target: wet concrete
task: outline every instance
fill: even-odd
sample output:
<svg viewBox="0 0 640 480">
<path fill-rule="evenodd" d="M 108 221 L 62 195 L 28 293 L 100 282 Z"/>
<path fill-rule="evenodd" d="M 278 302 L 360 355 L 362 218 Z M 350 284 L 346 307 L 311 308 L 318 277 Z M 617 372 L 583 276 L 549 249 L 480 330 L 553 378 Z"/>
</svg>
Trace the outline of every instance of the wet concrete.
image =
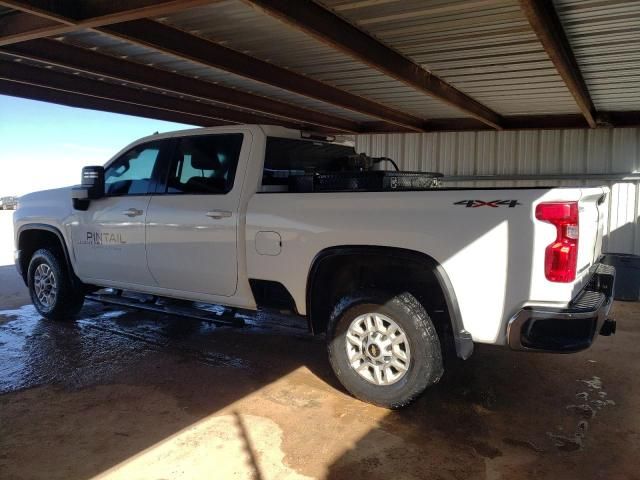
<svg viewBox="0 0 640 480">
<path fill-rule="evenodd" d="M 592 349 L 576 355 L 522 354 L 480 346 L 470 361 L 449 363 L 443 380 L 407 410 L 391 412 L 362 403 L 346 395 L 332 376 L 322 342 L 302 335 L 294 321 L 278 328 L 279 318 L 250 317 L 248 327 L 238 330 L 180 318 L 87 304 L 79 320 L 69 323 L 48 322 L 38 317 L 11 266 L 0 270 L 0 478 L 84 479 L 99 475 L 108 478 L 291 478 L 380 479 L 384 478 L 431 479 L 640 479 L 637 466 L 640 455 L 640 364 L 638 360 L 640 304 L 616 303 L 613 313 L 619 322 L 616 337 L 599 338 Z"/>
<path fill-rule="evenodd" d="M 13 264 L 13 211 L 6 211 L 0 210 L 0 267 L 3 266 Z M 0 286 L 1 284 L 1 278 L 0 280 Z"/>
</svg>

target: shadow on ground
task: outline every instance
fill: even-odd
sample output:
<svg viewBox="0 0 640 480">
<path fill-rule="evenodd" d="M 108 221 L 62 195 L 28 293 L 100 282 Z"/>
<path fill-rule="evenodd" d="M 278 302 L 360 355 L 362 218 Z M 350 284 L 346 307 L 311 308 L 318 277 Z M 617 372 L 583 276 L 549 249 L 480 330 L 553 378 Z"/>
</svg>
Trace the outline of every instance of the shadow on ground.
<svg viewBox="0 0 640 480">
<path fill-rule="evenodd" d="M 472 478 L 503 479 L 544 478 L 555 479 L 638 478 L 635 460 L 640 452 L 640 422 L 636 412 L 640 404 L 636 378 L 640 370 L 635 360 L 640 331 L 637 321 L 640 304 L 617 303 L 614 312 L 621 320 L 617 338 L 600 338 L 591 350 L 576 355 L 518 354 L 491 347 L 480 347 L 469 361 L 450 365 L 443 381 L 407 409 L 389 413 L 351 448 L 333 462 L 328 472 L 327 478 L 409 478 L 450 479 Z"/>
<path fill-rule="evenodd" d="M 639 314 L 638 304 L 615 304 L 620 328 L 617 337 L 599 339 L 593 350 L 570 356 L 520 354 L 493 348 L 479 348 L 469 361 L 449 363 L 444 380 L 406 410 L 391 412 L 362 403 L 348 396 L 335 381 L 327 361 L 323 342 L 306 337 L 294 326 L 260 328 L 261 317 L 250 319 L 253 326 L 239 331 L 173 317 L 125 311 L 88 303 L 80 320 L 70 323 L 50 323 L 39 318 L 31 306 L 16 308 L 2 296 L 0 320 L 0 478 L 87 478 L 107 472 L 111 478 L 297 478 L 303 476 L 343 479 L 422 478 L 635 478 L 640 441 L 637 347 L 640 329 L 633 321 Z M 23 290 L 10 298 L 25 300 Z"/>
</svg>

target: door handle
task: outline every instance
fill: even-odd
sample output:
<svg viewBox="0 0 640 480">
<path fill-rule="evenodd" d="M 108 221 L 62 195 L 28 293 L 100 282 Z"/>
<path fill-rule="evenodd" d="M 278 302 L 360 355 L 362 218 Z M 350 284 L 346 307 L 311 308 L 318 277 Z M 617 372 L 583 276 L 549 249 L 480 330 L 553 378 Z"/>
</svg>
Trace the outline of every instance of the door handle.
<svg viewBox="0 0 640 480">
<path fill-rule="evenodd" d="M 228 218 L 232 216 L 232 212 L 228 211 L 210 211 L 206 213 L 206 217 L 207 216 L 213 219 L 217 219 Z"/>
<path fill-rule="evenodd" d="M 140 216 L 143 214 L 143 211 L 138 209 L 132 208 L 129 209 L 124 211 L 121 213 L 129 217 L 133 217 Z"/>
</svg>

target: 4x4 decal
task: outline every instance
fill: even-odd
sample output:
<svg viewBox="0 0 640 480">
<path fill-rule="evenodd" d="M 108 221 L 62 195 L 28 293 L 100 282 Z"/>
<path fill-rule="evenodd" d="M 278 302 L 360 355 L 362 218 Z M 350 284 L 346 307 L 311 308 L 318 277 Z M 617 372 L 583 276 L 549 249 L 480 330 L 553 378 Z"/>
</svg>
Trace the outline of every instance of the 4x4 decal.
<svg viewBox="0 0 640 480">
<path fill-rule="evenodd" d="M 468 208 L 474 208 L 481 207 L 485 206 L 493 208 L 498 208 L 501 206 L 506 206 L 509 208 L 513 208 L 521 204 L 516 200 L 495 200 L 491 201 L 473 200 L 461 200 L 463 201 L 454 202 L 454 205 L 463 205 Z"/>
</svg>

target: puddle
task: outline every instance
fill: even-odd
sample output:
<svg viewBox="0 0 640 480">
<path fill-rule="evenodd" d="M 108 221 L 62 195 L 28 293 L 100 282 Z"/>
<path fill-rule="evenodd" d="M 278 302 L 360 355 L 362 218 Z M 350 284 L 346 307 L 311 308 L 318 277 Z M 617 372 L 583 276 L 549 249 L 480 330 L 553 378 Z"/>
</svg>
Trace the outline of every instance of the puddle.
<svg viewBox="0 0 640 480">
<path fill-rule="evenodd" d="M 134 368 L 141 358 L 153 352 L 161 352 L 188 358 L 207 365 L 246 369 L 251 365 L 244 359 L 215 351 L 209 334 L 217 328 L 209 324 L 182 318 L 143 313 L 135 310 L 124 310 L 88 302 L 77 320 L 69 322 L 56 322 L 43 319 L 31 304 L 15 309 L 0 310 L 0 394 L 44 384 L 60 384 L 68 388 L 78 388 L 107 381 L 117 373 Z"/>
<path fill-rule="evenodd" d="M 528 440 L 522 440 L 506 437 L 502 439 L 504 443 L 511 446 L 519 447 L 531 450 L 537 453 L 542 453 L 546 452 L 546 450 L 538 446 L 533 442 Z"/>
<path fill-rule="evenodd" d="M 583 445 L 583 436 L 577 433 L 572 437 L 547 432 L 547 434 L 552 441 L 555 447 L 559 450 L 565 452 L 571 452 L 576 451 L 582 449 Z"/>
<path fill-rule="evenodd" d="M 134 364 L 139 358 L 152 352 L 173 354 L 211 366 L 250 369 L 254 367 L 250 362 L 234 354 L 220 352 L 227 350 L 224 345 L 220 348 L 219 338 L 213 334 L 219 331 L 240 334 L 256 334 L 298 336 L 310 337 L 303 318 L 270 312 L 243 312 L 236 315 L 245 320 L 246 327 L 233 329 L 184 317 L 145 312 L 87 301 L 78 320 L 70 322 L 53 322 L 42 319 L 34 307 L 29 305 L 14 309 L 0 310 L 0 393 L 29 387 L 45 383 L 59 382 L 71 387 L 95 383 Z M 224 314 L 224 307 L 213 305 L 195 304 L 215 315 Z"/>
<path fill-rule="evenodd" d="M 571 404 L 566 406 L 567 410 L 573 411 L 580 416 L 584 418 L 589 419 L 593 418 L 597 414 L 594 408 L 587 404 L 583 404 L 575 405 Z"/>
<path fill-rule="evenodd" d="M 588 386 L 590 390 L 600 390 L 602 387 L 602 382 L 599 376 L 593 376 L 591 379 L 587 380 L 578 380 Z"/>
<path fill-rule="evenodd" d="M 576 381 L 585 385 L 587 390 L 576 393 L 575 398 L 582 403 L 566 405 L 566 409 L 580 418 L 575 427 L 573 434 L 568 435 L 550 432 L 546 432 L 553 444 L 558 450 L 568 452 L 579 450 L 583 448 L 589 426 L 589 421 L 594 419 L 600 411 L 609 406 L 614 406 L 615 402 L 607 398 L 608 394 L 604 389 L 602 380 L 599 376 L 594 376 L 589 379 L 581 379 Z"/>
</svg>

